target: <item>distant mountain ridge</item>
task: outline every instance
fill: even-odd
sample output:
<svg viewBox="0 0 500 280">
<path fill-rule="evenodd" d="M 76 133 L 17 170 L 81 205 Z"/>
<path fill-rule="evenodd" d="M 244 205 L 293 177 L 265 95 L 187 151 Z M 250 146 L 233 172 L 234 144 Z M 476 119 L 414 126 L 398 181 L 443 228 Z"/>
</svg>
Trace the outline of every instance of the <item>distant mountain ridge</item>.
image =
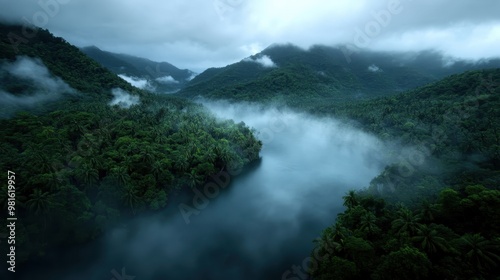
<svg viewBox="0 0 500 280">
<path fill-rule="evenodd" d="M 327 98 L 339 100 L 366 99 L 392 94 L 416 88 L 443 78 L 449 75 L 471 70 L 500 67 L 500 59 L 493 59 L 476 63 L 463 60 L 451 60 L 453 64 L 445 66 L 448 59 L 438 52 L 428 51 L 413 53 L 380 52 L 361 50 L 351 52 L 344 47 L 314 46 L 306 50 L 290 44 L 284 45 L 273 45 L 257 54 L 225 67 L 208 69 L 191 80 L 179 94 L 190 97 L 200 96 L 208 98 L 253 101 L 282 99 L 290 96 L 297 100 L 306 101 L 312 98 Z"/>
<path fill-rule="evenodd" d="M 157 91 L 162 92 L 173 92 L 182 88 L 195 74 L 194 72 L 187 69 L 180 69 L 173 65 L 167 62 L 157 62 L 147 59 L 130 55 L 110 52 L 102 50 L 95 46 L 90 46 L 88 47 L 81 48 L 81 51 L 117 75 L 122 75 L 147 80 L 150 85 Z"/>
</svg>

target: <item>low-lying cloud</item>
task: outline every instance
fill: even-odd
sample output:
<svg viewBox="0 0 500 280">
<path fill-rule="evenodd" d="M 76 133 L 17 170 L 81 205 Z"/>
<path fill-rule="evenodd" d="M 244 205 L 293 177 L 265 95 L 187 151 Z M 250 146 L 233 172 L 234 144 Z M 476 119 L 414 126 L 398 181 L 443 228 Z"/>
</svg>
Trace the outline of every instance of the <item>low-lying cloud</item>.
<svg viewBox="0 0 500 280">
<path fill-rule="evenodd" d="M 266 68 L 268 68 L 277 67 L 277 66 L 268 55 L 264 55 L 260 57 L 255 59 L 249 58 L 244 59 L 244 61 L 250 62 L 254 62 L 259 64 Z"/>
<path fill-rule="evenodd" d="M 382 69 L 381 69 L 377 66 L 375 64 L 371 64 L 373 65 L 368 66 L 368 71 L 373 72 L 382 72 Z"/>
<path fill-rule="evenodd" d="M 190 81 L 195 78 L 198 74 L 196 73 L 192 73 L 191 76 L 190 75 L 187 79 L 186 77 L 186 81 Z"/>
<path fill-rule="evenodd" d="M 47 102 L 56 100 L 62 96 L 62 94 L 67 93 L 72 94 L 77 92 L 67 84 L 60 78 L 52 75 L 50 72 L 39 58 L 32 58 L 25 56 L 18 56 L 14 62 L 3 62 L 0 66 L 0 80 L 2 80 L 0 91 L 1 111 L 2 116 L 8 116 L 18 110 L 32 107 Z M 17 89 L 17 94 L 8 91 L 12 81 L 18 85 L 14 87 L 21 85 L 21 89 Z"/>
<path fill-rule="evenodd" d="M 122 74 L 118 74 L 119 77 L 126 81 L 133 86 L 138 88 L 150 91 L 155 91 L 155 87 L 151 83 L 149 80 L 142 78 L 135 77 Z"/>
<path fill-rule="evenodd" d="M 115 88 L 111 90 L 114 97 L 109 104 L 109 105 L 113 106 L 116 105 L 122 108 L 129 108 L 134 105 L 138 105 L 140 103 L 140 99 L 138 96 L 132 95 L 126 91 L 120 88 Z"/>
<path fill-rule="evenodd" d="M 164 77 L 159 77 L 155 79 L 158 82 L 164 84 L 173 84 L 180 83 L 171 76 L 162 76 Z"/>
<path fill-rule="evenodd" d="M 168 208 L 156 216 L 148 215 L 126 223 L 125 227 L 115 229 L 99 241 L 91 245 L 93 252 L 85 263 L 79 263 L 62 277 L 57 279 L 111 279 L 114 275 L 109 271 L 116 270 L 120 275 L 123 270 L 127 276 L 145 280 L 154 279 L 242 279 L 283 279 L 283 273 L 309 256 L 313 246 L 312 240 L 317 237 L 323 229 L 333 223 L 337 213 L 343 210 L 342 197 L 349 189 L 358 189 L 368 185 L 371 179 L 379 174 L 387 162 L 384 144 L 375 137 L 332 119 L 320 119 L 286 110 L 245 105 L 233 105 L 221 102 L 204 103 L 214 114 L 222 119 L 232 118 L 237 122 L 242 121 L 256 129 L 257 136 L 263 143 L 261 163 L 249 173 L 230 178 L 231 185 L 219 189 L 219 194 L 204 201 L 200 198 L 199 214 L 192 214 L 188 225 L 177 207 L 182 203 L 195 207 L 193 200 L 196 196 L 192 191 L 179 196 L 169 195 Z"/>
</svg>

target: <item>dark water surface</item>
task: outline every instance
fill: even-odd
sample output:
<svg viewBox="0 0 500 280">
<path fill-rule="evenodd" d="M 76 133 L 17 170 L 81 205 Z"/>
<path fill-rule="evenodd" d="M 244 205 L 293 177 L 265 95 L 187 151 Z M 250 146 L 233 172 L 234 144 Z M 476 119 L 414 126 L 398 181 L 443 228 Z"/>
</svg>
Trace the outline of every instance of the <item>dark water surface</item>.
<svg viewBox="0 0 500 280">
<path fill-rule="evenodd" d="M 219 116 L 242 121 L 255 128 L 264 144 L 261 154 L 263 160 L 252 170 L 240 176 L 225 176 L 209 190 L 212 198 L 204 196 L 193 203 L 194 193 L 170 197 L 168 209 L 154 216 L 135 218 L 121 227 L 112 230 L 102 238 L 82 248 L 68 250 L 64 253 L 54 253 L 57 264 L 26 267 L 31 272 L 23 275 L 20 279 L 114 279 L 118 280 L 177 279 L 306 279 L 303 270 L 313 246 L 312 240 L 319 236 L 321 230 L 333 223 L 337 213 L 343 210 L 341 197 L 350 189 L 357 189 L 367 186 L 370 180 L 381 172 L 387 160 L 384 154 L 383 144 L 374 137 L 348 127 L 333 120 L 312 118 L 308 116 L 274 109 L 259 109 L 249 106 L 212 103 L 206 105 Z M 180 214 L 179 205 L 196 213 L 189 216 Z M 230 185 L 220 184 L 228 178 Z"/>
</svg>

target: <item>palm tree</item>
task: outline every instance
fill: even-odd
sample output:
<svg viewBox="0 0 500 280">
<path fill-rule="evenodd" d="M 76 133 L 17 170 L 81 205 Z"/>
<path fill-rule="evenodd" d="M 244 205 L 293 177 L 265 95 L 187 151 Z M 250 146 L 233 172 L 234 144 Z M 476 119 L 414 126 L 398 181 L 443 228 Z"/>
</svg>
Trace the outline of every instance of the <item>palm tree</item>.
<svg viewBox="0 0 500 280">
<path fill-rule="evenodd" d="M 83 181 L 85 185 L 93 185 L 93 183 L 97 182 L 99 178 L 97 170 L 93 168 L 90 164 L 82 164 L 77 170 L 77 176 Z"/>
<path fill-rule="evenodd" d="M 39 147 L 31 146 L 22 153 L 26 156 L 26 164 L 29 166 L 33 167 L 36 171 L 38 173 L 50 173 L 54 172 L 54 169 L 51 163 L 51 160 L 46 155 L 41 152 L 44 150 Z"/>
<path fill-rule="evenodd" d="M 424 221 L 433 222 L 435 219 L 438 212 L 437 207 L 433 204 L 431 204 L 428 200 L 424 200 L 421 205 L 421 212 L 419 213 L 419 217 L 423 219 Z"/>
<path fill-rule="evenodd" d="M 459 247 L 465 260 L 469 262 L 472 265 L 479 271 L 492 267 L 497 267 L 500 263 L 500 246 L 497 242 L 488 240 L 479 234 L 466 234 L 459 239 Z"/>
<path fill-rule="evenodd" d="M 187 180 L 188 184 L 190 187 L 194 187 L 202 183 L 203 183 L 203 177 L 198 174 L 197 174 L 195 169 L 194 169 L 190 171 L 192 172 L 187 173 Z"/>
<path fill-rule="evenodd" d="M 140 153 L 142 160 L 142 161 L 146 163 L 151 164 L 155 161 L 155 159 L 153 151 L 149 145 L 147 145 L 143 147 Z"/>
<path fill-rule="evenodd" d="M 204 160 L 205 162 L 214 163 L 216 160 L 217 155 L 213 147 L 211 147 L 205 152 L 204 157 L 205 158 Z"/>
<path fill-rule="evenodd" d="M 139 201 L 139 196 L 137 187 L 129 184 L 125 186 L 123 190 L 122 197 L 121 197 L 124 204 L 130 207 L 134 215 L 135 215 L 135 208 L 137 205 Z"/>
<path fill-rule="evenodd" d="M 128 173 L 127 167 L 123 166 L 120 166 L 112 169 L 112 173 L 113 177 L 117 179 L 118 181 L 124 185 L 125 185 L 129 182 L 130 178 L 129 174 Z"/>
<path fill-rule="evenodd" d="M 366 213 L 361 216 L 360 223 L 360 229 L 361 231 L 366 233 L 369 235 L 376 233 L 380 231 L 380 229 L 376 224 L 376 216 L 371 212 L 367 211 Z"/>
<path fill-rule="evenodd" d="M 402 207 L 398 212 L 398 218 L 392 221 L 392 228 L 396 234 L 402 235 L 403 234 L 408 234 L 412 236 L 415 234 L 421 225 L 419 222 L 420 218 L 414 215 L 412 211 L 404 207 Z"/>
<path fill-rule="evenodd" d="M 26 203 L 27 208 L 31 211 L 36 215 L 41 215 L 44 221 L 44 227 L 46 227 L 46 218 L 49 210 L 56 207 L 57 205 L 54 200 L 54 195 L 47 192 L 43 192 L 37 188 L 33 192 L 29 197 L 29 199 Z"/>
<path fill-rule="evenodd" d="M 349 209 L 351 209 L 359 204 L 359 202 L 355 191 L 354 190 L 350 190 L 347 194 L 348 195 L 343 196 L 344 203 L 342 204 L 345 206 Z"/>
<path fill-rule="evenodd" d="M 165 143 L 167 138 L 166 139 L 165 132 L 158 126 L 154 126 L 156 127 L 153 127 L 151 132 L 153 137 L 154 141 L 159 144 L 163 144 Z"/>
<path fill-rule="evenodd" d="M 336 222 L 331 229 L 331 234 L 332 238 L 334 241 L 342 243 L 344 239 L 348 236 L 348 231 L 340 222 Z"/>
<path fill-rule="evenodd" d="M 435 253 L 439 251 L 444 252 L 449 252 L 449 246 L 446 240 L 442 237 L 440 237 L 436 229 L 433 228 L 426 225 L 421 225 L 417 231 L 417 233 L 411 240 L 416 243 L 418 247 L 419 247 L 424 251 L 429 254 Z"/>
<path fill-rule="evenodd" d="M 163 167 L 160 161 L 155 161 L 151 166 L 151 171 L 153 175 L 154 175 L 157 182 L 160 176 L 163 172 Z"/>
<path fill-rule="evenodd" d="M 345 228 L 341 227 L 338 222 L 334 226 L 326 228 L 323 232 L 320 238 L 316 238 L 316 239 L 312 241 L 318 245 L 315 246 L 319 246 L 320 250 L 324 252 L 325 251 L 336 254 L 339 254 L 343 252 L 345 236 L 344 233 Z"/>
<path fill-rule="evenodd" d="M 187 154 L 185 153 L 177 153 L 177 157 L 175 159 L 175 167 L 180 171 L 186 171 L 189 166 L 189 158 Z"/>
</svg>

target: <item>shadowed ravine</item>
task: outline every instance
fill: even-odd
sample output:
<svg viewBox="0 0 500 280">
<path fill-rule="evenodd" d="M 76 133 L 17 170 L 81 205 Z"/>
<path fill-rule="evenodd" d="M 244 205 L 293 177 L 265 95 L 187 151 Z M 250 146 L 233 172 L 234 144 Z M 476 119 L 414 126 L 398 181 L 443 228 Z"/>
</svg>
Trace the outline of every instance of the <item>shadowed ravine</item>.
<svg viewBox="0 0 500 280">
<path fill-rule="evenodd" d="M 232 184 L 220 190 L 219 195 L 209 199 L 203 209 L 198 209 L 198 215 L 190 215 L 188 225 L 178 208 L 181 202 L 193 208 L 192 197 L 171 196 L 169 206 L 164 212 L 152 217 L 140 217 L 129 222 L 126 226 L 112 230 L 106 236 L 75 253 L 60 256 L 60 265 L 52 267 L 33 268 L 32 272 L 42 279 L 44 275 L 50 275 L 52 279 L 130 279 L 126 275 L 135 276 L 134 280 L 153 279 L 280 279 L 287 270 L 292 270 L 287 279 L 302 279 L 300 273 L 295 275 L 291 267 L 300 265 L 310 254 L 313 245 L 312 240 L 320 234 L 321 230 L 333 223 L 337 213 L 343 209 L 342 196 L 350 189 L 358 189 L 367 185 L 382 169 L 387 161 L 382 143 L 374 137 L 348 127 L 333 120 L 320 120 L 300 114 L 272 109 L 259 109 L 245 105 L 235 106 L 219 103 L 206 103 L 208 107 L 220 117 L 242 121 L 257 130 L 264 145 L 261 153 L 262 161 L 254 170 L 236 178 L 230 178 Z M 77 256 L 81 256 L 80 264 L 76 264 Z M 28 274 L 23 279 L 33 279 Z"/>
</svg>

